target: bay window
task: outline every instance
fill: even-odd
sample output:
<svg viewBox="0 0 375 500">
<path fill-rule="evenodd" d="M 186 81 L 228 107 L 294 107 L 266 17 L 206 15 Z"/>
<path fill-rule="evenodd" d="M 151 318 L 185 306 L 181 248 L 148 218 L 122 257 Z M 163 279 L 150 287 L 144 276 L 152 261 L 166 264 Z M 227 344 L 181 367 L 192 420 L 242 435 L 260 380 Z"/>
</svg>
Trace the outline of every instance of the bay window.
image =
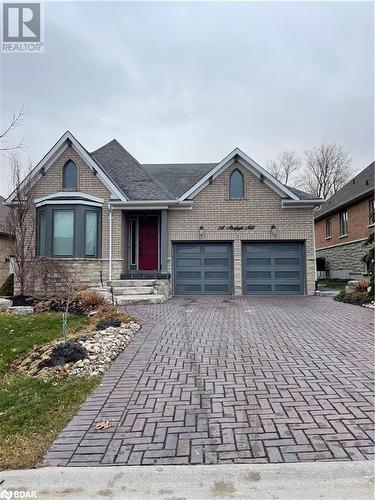
<svg viewBox="0 0 375 500">
<path fill-rule="evenodd" d="M 101 249 L 101 208 L 75 204 L 59 205 L 52 204 L 50 205 L 45 205 L 37 209 L 37 255 L 40 256 L 65 258 L 64 257 L 96 258 L 100 257 Z"/>
</svg>

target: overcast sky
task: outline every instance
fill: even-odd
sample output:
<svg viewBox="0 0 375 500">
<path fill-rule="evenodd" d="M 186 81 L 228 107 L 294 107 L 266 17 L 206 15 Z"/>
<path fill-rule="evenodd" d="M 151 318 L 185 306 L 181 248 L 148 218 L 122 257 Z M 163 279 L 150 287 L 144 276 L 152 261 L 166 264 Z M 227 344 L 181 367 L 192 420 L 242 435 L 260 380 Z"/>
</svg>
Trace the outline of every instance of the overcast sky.
<svg viewBox="0 0 375 500">
<path fill-rule="evenodd" d="M 26 145 L 24 156 L 36 163 L 68 128 L 90 152 L 115 137 L 141 162 L 219 161 L 235 147 L 239 147 L 263 166 L 281 150 L 290 149 L 301 152 L 323 141 L 333 141 L 343 145 L 352 154 L 354 169 L 361 170 L 374 159 L 373 79 L 374 63 L 373 4 L 356 2 L 281 2 L 201 3 L 195 2 L 138 3 L 104 2 L 45 2 L 45 52 L 41 54 L 1 54 L 1 123 L 3 129 L 14 111 L 23 104 L 27 113 L 12 140 L 23 137 Z M 6 160 L 2 159 L 0 165 L 0 193 L 4 195 L 9 191 L 9 173 Z"/>
</svg>

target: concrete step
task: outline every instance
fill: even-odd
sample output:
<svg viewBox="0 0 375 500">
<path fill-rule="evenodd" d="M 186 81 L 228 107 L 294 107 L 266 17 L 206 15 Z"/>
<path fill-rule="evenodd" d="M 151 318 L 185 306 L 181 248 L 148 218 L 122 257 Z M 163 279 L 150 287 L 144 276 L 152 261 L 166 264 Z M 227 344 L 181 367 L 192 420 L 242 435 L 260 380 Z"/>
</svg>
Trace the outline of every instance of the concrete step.
<svg viewBox="0 0 375 500">
<path fill-rule="evenodd" d="M 148 303 L 153 304 L 165 302 L 166 298 L 164 295 L 154 294 L 150 294 L 148 295 L 122 295 L 116 296 L 116 301 L 119 306 L 123 305 L 132 304 L 143 303 L 147 304 Z"/>
<path fill-rule="evenodd" d="M 153 286 L 136 286 L 132 287 L 113 287 L 113 291 L 115 296 L 122 295 L 146 295 L 151 294 L 155 291 L 154 290 Z"/>
<path fill-rule="evenodd" d="M 151 286 L 155 285 L 155 284 L 157 280 L 129 280 L 125 279 L 127 280 L 113 280 L 109 282 L 108 281 L 108 286 L 117 287 L 142 287 Z"/>
<path fill-rule="evenodd" d="M 332 290 L 319 290 L 315 291 L 315 295 L 317 296 L 324 297 L 333 297 L 337 296 L 340 292 L 339 290 L 330 289 Z"/>
</svg>

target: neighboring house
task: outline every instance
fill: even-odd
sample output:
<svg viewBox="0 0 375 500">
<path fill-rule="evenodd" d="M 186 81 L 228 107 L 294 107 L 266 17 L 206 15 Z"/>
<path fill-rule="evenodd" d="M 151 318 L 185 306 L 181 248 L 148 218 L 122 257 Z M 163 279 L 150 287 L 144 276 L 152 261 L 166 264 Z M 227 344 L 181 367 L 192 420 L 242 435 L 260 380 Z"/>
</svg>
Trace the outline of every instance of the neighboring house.
<svg viewBox="0 0 375 500">
<path fill-rule="evenodd" d="M 7 208 L 4 204 L 5 199 L 0 195 L 0 288 L 10 273 L 10 257 L 11 253 L 12 237 L 9 233 L 6 222 L 6 216 Z"/>
<path fill-rule="evenodd" d="M 37 224 L 37 255 L 57 258 L 74 272 L 78 272 L 80 281 L 87 283 L 98 282 L 101 274 L 104 280 L 124 278 L 157 278 L 170 280 L 173 294 L 313 294 L 315 285 L 314 222 L 313 210 L 323 202 L 306 193 L 283 185 L 239 149 L 235 150 L 218 163 L 170 164 L 140 164 L 115 140 L 90 153 L 67 131 L 34 169 L 24 183 L 31 186 L 35 210 L 32 224 Z M 11 203 L 14 198 L 13 193 L 6 202 Z"/>
<path fill-rule="evenodd" d="M 374 162 L 351 180 L 331 197 L 326 202 L 322 207 L 315 211 L 316 254 L 319 263 L 325 264 L 328 276 L 332 278 L 346 279 L 362 277 L 368 272 L 362 259 L 365 253 L 363 246 L 364 241 L 374 229 L 375 224 L 374 181 Z"/>
</svg>

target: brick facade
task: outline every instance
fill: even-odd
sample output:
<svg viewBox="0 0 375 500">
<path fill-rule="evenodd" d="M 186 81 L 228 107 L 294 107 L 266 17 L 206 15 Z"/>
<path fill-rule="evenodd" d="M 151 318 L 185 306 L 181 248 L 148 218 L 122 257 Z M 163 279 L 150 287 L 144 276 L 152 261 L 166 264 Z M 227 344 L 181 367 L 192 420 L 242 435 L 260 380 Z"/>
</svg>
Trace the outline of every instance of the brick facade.
<svg viewBox="0 0 375 500">
<path fill-rule="evenodd" d="M 271 225 L 275 225 L 277 229 L 277 236 L 272 240 L 298 240 L 305 241 L 307 293 L 313 295 L 315 288 L 314 224 L 313 219 L 313 208 L 281 208 L 281 197 L 263 183 L 247 169 L 236 163 L 229 167 L 195 197 L 193 206 L 191 210 L 169 210 L 169 241 L 168 264 L 170 272 L 172 267 L 172 241 L 182 241 L 199 240 L 199 228 L 202 224 L 205 228 L 204 235 L 204 241 L 226 240 L 234 242 L 234 269 L 235 295 L 241 295 L 242 289 L 241 242 L 255 240 L 271 240 Z M 229 176 L 235 168 L 241 170 L 245 179 L 245 199 L 229 199 Z M 220 225 L 255 225 L 255 230 L 237 232 L 218 230 Z"/>
<path fill-rule="evenodd" d="M 168 268 L 171 273 L 172 241 L 192 241 L 199 240 L 199 228 L 202 224 L 205 229 L 204 240 L 209 241 L 223 240 L 233 241 L 235 294 L 242 294 L 241 242 L 255 240 L 297 240 L 305 243 L 306 263 L 306 290 L 308 294 L 314 294 L 315 282 L 314 230 L 312 208 L 282 208 L 281 197 L 241 165 L 236 163 L 229 167 L 195 197 L 191 210 L 168 210 Z M 109 249 L 109 209 L 110 193 L 100 180 L 90 169 L 72 147 L 67 147 L 39 179 L 31 190 L 34 199 L 62 191 L 62 170 L 65 163 L 70 159 L 77 165 L 78 175 L 77 191 L 104 199 L 102 210 L 102 254 L 100 259 L 77 258 L 61 259 L 73 273 L 79 274 L 81 283 L 91 284 L 108 279 Z M 126 217 L 125 212 L 115 208 L 112 212 L 113 229 L 112 250 L 112 279 L 118 279 L 122 271 L 127 271 L 127 249 L 128 245 Z M 229 177 L 234 168 L 239 168 L 245 177 L 245 195 L 243 199 L 229 199 Z M 254 230 L 236 232 L 217 229 L 220 225 L 255 225 Z M 276 225 L 277 235 L 271 239 L 271 225 Z M 30 222 L 30 227 L 35 224 L 36 213 L 34 209 Z"/>
<path fill-rule="evenodd" d="M 316 247 L 316 254 L 317 258 L 325 258 L 326 262 L 326 267 L 331 278 L 341 278 L 345 279 L 354 278 L 359 278 L 365 274 L 365 268 L 362 258 L 365 253 L 363 247 L 363 243 L 367 237 L 374 229 L 373 225 L 369 225 L 369 203 L 372 198 L 371 196 L 327 215 L 315 223 Z M 348 234 L 344 236 L 340 236 L 340 211 L 346 210 L 348 214 Z M 331 219 L 332 229 L 332 237 L 326 237 L 326 223 L 327 219 Z"/>
<path fill-rule="evenodd" d="M 32 197 L 35 199 L 64 190 L 62 186 L 62 170 L 65 163 L 70 159 L 74 161 L 77 167 L 77 191 L 104 199 L 102 210 L 102 232 L 101 255 L 100 259 L 89 258 L 85 259 L 75 258 L 61 259 L 74 274 L 79 274 L 81 282 L 87 284 L 100 282 L 101 273 L 104 280 L 108 280 L 109 262 L 109 214 L 108 203 L 110 199 L 110 193 L 100 180 L 85 163 L 72 147 L 67 147 L 32 188 Z M 122 212 L 118 210 L 112 210 L 112 277 L 118 278 L 123 268 L 125 234 L 124 230 L 125 226 Z M 35 225 L 36 215 L 36 210 L 32 211 L 30 225 Z M 38 283 L 36 289 L 38 290 Z"/>
</svg>

